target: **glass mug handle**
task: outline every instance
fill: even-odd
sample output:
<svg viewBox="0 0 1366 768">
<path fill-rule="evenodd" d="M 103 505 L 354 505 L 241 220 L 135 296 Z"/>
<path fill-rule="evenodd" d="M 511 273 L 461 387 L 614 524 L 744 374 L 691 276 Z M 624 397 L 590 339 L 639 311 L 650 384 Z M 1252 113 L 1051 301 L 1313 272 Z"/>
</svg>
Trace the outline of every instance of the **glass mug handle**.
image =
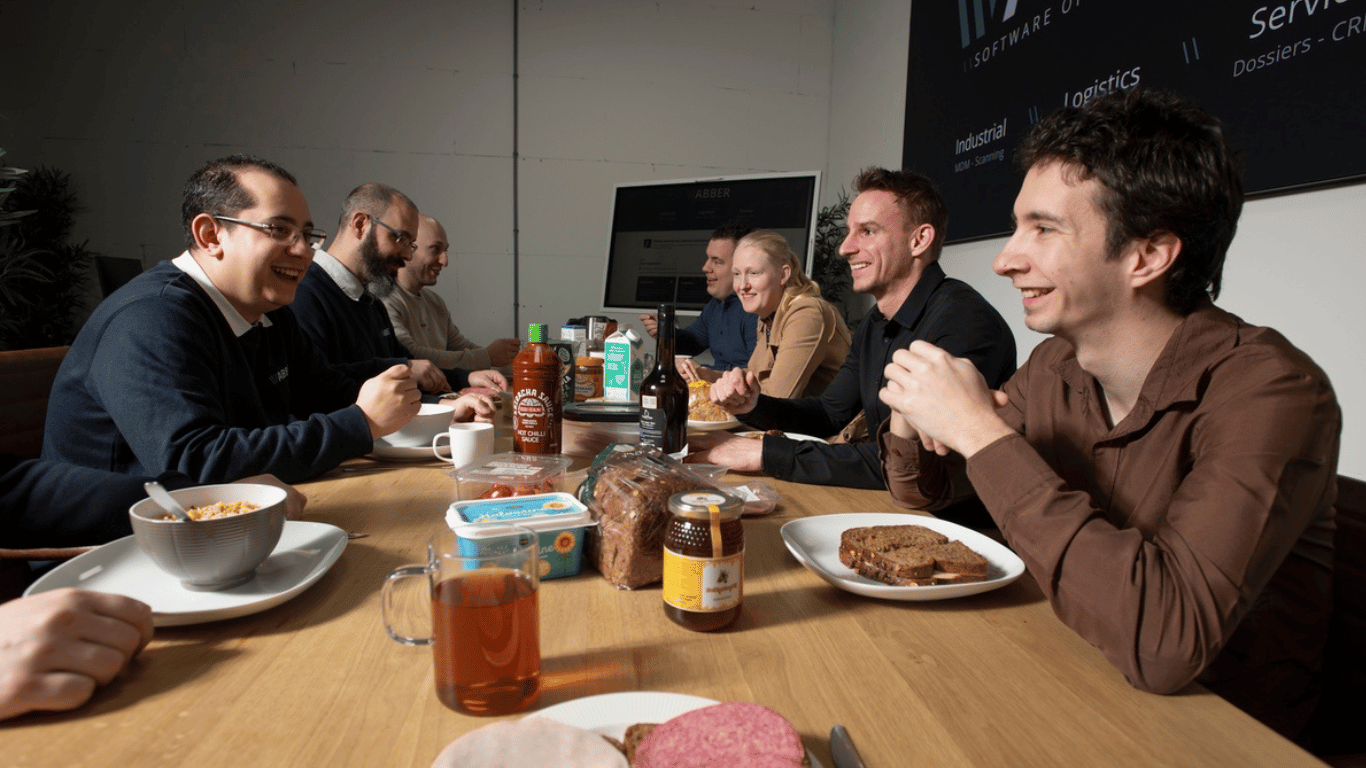
<svg viewBox="0 0 1366 768">
<path fill-rule="evenodd" d="M 397 630 L 390 618 L 400 612 L 395 606 L 395 587 L 399 581 L 422 577 L 426 586 L 426 596 L 429 610 L 432 568 L 428 565 L 421 566 L 406 566 L 398 568 L 388 575 L 382 587 L 381 596 L 382 618 L 386 631 L 393 640 L 408 646 L 427 646 L 433 643 L 433 636 L 429 634 L 425 637 L 414 637 L 403 634 L 401 628 Z M 410 605 L 412 601 L 400 601 Z"/>
</svg>

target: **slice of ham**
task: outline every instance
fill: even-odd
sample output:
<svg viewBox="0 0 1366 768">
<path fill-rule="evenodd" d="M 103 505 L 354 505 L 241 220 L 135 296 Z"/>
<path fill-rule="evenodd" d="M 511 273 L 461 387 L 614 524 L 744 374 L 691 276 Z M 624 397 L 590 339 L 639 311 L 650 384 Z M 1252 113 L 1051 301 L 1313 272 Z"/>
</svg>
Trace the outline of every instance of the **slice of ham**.
<svg viewBox="0 0 1366 768">
<path fill-rule="evenodd" d="M 525 768 L 529 766 L 557 766 L 563 768 L 629 768 L 625 756 L 599 734 L 552 720 L 533 716 L 518 720 L 494 722 L 467 733 L 449 744 L 435 759 L 431 768 Z"/>
<path fill-rule="evenodd" d="M 805 753 L 799 734 L 787 719 L 770 708 L 747 702 L 729 702 L 705 707 L 682 714 L 657 727 L 640 743 L 635 760 L 636 768 L 701 768 L 713 766 L 732 768 L 795 768 L 801 765 Z"/>
</svg>

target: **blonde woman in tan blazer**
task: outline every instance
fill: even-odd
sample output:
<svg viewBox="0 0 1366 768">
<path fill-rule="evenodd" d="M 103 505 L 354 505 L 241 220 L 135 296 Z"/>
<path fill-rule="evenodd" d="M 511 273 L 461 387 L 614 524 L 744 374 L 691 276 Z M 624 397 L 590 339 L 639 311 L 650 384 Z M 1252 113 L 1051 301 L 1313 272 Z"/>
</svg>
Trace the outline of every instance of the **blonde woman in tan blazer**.
<svg viewBox="0 0 1366 768">
<path fill-rule="evenodd" d="M 852 335 L 837 309 L 820 296 L 819 287 L 804 274 L 797 257 L 781 234 L 770 230 L 760 230 L 745 236 L 737 243 L 732 262 L 735 290 L 746 311 L 758 316 L 757 340 L 747 368 L 760 380 L 761 393 L 780 398 L 794 398 L 821 394 L 839 370 L 849 352 Z"/>
</svg>

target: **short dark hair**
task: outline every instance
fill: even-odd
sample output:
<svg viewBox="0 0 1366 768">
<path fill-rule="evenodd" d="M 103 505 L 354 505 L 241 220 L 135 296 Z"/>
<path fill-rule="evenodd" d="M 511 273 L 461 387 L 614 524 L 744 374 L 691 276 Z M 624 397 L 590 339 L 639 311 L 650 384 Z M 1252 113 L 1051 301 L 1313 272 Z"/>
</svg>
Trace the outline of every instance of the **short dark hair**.
<svg viewBox="0 0 1366 768">
<path fill-rule="evenodd" d="M 724 223 L 712 232 L 710 239 L 715 240 L 729 240 L 738 241 L 745 236 L 755 231 L 755 228 L 747 222 L 742 220 L 731 220 Z"/>
<path fill-rule="evenodd" d="M 297 181 L 294 176 L 277 164 L 254 156 L 243 154 L 236 154 L 211 161 L 196 171 L 185 184 L 182 197 L 182 224 L 186 247 L 191 249 L 195 246 L 191 223 L 201 212 L 214 216 L 233 216 L 257 203 L 253 195 L 240 184 L 239 175 L 242 171 L 255 169 L 263 171 L 296 186 Z"/>
<path fill-rule="evenodd" d="M 931 224 L 935 234 L 928 253 L 932 261 L 940 256 L 946 235 L 949 215 L 946 203 L 935 185 L 927 176 L 911 170 L 893 170 L 877 167 L 867 167 L 854 178 L 853 186 L 857 194 L 869 191 L 882 191 L 891 193 L 901 207 L 909 226 L 914 227 L 923 224 Z"/>
<path fill-rule="evenodd" d="M 363 184 L 352 190 L 344 200 L 338 226 L 338 232 L 343 230 L 352 216 L 358 212 L 377 217 L 383 216 L 394 204 L 404 203 L 416 209 L 415 203 L 403 193 L 392 187 L 384 184 L 372 182 Z"/>
<path fill-rule="evenodd" d="M 1100 96 L 1080 108 L 1061 108 L 1036 125 L 1019 148 L 1017 160 L 1025 171 L 1038 164 L 1058 161 L 1082 180 L 1095 178 L 1104 190 L 1095 202 L 1108 219 L 1107 245 L 1113 258 L 1132 240 L 1167 232 L 1180 239 L 1182 247 L 1176 262 L 1166 275 L 1166 303 L 1182 315 L 1219 296 L 1224 262 L 1241 212 L 1244 195 L 1237 159 L 1218 120 L 1192 103 L 1173 94 L 1144 88 Z"/>
</svg>

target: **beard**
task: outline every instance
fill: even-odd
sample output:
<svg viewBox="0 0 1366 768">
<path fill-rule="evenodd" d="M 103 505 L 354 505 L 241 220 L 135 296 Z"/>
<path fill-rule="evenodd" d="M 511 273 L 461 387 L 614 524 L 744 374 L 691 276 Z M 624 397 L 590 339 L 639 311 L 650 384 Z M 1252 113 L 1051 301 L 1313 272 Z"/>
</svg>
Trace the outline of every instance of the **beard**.
<svg viewBox="0 0 1366 768">
<path fill-rule="evenodd" d="M 375 297 L 382 299 L 391 294 L 397 283 L 395 276 L 391 273 L 389 260 L 380 253 L 377 242 L 376 233 L 377 227 L 372 227 L 370 233 L 360 244 L 361 259 L 368 292 Z"/>
</svg>

